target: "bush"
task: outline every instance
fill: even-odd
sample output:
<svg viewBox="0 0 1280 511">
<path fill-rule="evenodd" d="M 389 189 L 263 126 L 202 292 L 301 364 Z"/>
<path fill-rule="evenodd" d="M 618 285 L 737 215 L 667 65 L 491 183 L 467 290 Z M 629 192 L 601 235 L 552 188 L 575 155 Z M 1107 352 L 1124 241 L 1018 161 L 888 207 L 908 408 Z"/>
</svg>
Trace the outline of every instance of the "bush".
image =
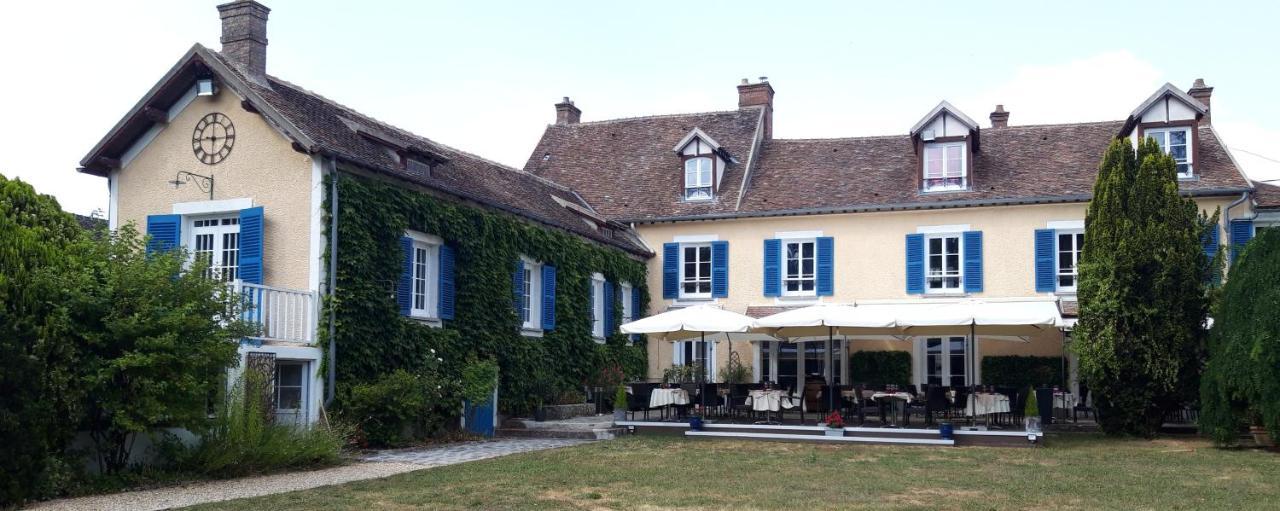
<svg viewBox="0 0 1280 511">
<path fill-rule="evenodd" d="M 1035 387 L 1061 385 L 1063 381 L 1062 365 L 1063 361 L 1062 357 L 1018 356 L 987 356 L 982 359 L 981 373 L 983 381 L 996 385 L 1000 385 L 1016 387 Z"/>
<path fill-rule="evenodd" d="M 233 477 L 280 470 L 333 464 L 339 461 L 340 454 L 350 435 L 346 427 L 338 424 L 324 425 L 318 424 L 307 427 L 275 423 L 263 399 L 246 398 L 245 389 L 259 386 L 245 384 L 245 379 L 262 378 L 249 371 L 235 386 L 196 446 L 187 448 L 176 447 L 176 441 L 169 442 L 174 468 L 180 471 L 215 477 Z"/>
<path fill-rule="evenodd" d="M 887 384 L 906 385 L 911 382 L 911 353 L 904 351 L 860 351 L 852 354 L 850 358 L 849 370 L 852 381 L 873 385 L 883 385 Z"/>
<path fill-rule="evenodd" d="M 439 433 L 444 427 L 448 418 L 456 417 L 459 400 L 457 389 L 432 375 L 415 374 L 400 369 L 382 377 L 371 383 L 353 384 L 342 400 L 341 412 L 343 419 L 357 426 L 356 439 L 361 446 L 383 447 L 403 445 L 414 440 Z"/>
</svg>

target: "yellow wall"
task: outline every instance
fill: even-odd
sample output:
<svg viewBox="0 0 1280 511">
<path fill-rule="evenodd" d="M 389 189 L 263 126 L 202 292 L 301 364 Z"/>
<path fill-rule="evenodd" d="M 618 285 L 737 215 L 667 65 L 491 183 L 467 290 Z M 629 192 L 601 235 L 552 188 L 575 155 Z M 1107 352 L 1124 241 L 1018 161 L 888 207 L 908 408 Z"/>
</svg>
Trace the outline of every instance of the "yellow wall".
<svg viewBox="0 0 1280 511">
<path fill-rule="evenodd" d="M 923 226 L 969 224 L 969 229 L 983 231 L 984 292 L 968 296 L 979 298 L 996 298 L 1050 296 L 1034 292 L 1034 231 L 1053 221 L 1084 220 L 1087 204 L 1077 203 L 917 211 L 799 216 L 653 224 L 638 225 L 639 234 L 657 254 L 649 262 L 650 314 L 665 311 L 674 301 L 662 299 L 662 245 L 680 236 L 714 235 L 729 244 L 729 296 L 715 302 L 729 310 L 744 313 L 748 306 L 787 305 L 787 300 L 763 296 L 763 241 L 783 231 L 821 231 L 823 236 L 834 236 L 834 295 L 822 301 L 837 303 L 872 300 L 931 299 L 905 293 L 905 236 Z M 1053 356 L 1061 354 L 1061 335 L 1054 332 L 1025 343 L 980 340 L 979 355 L 1001 355 L 1012 354 Z M 671 366 L 672 346 L 665 342 L 651 342 L 649 349 L 649 377 L 660 377 L 664 368 Z M 857 341 L 850 349 L 911 349 L 910 342 Z M 1234 198 L 1200 199 L 1201 207 L 1211 212 L 1215 207 L 1225 208 Z M 743 352 L 743 362 L 753 361 L 751 343 L 735 342 L 733 350 Z M 727 364 L 728 351 L 721 345 L 716 366 Z M 1238 206 L 1232 215 L 1245 214 L 1247 206 Z"/>
<path fill-rule="evenodd" d="M 118 173 L 116 205 L 119 225 L 132 221 L 145 231 L 147 215 L 172 213 L 172 204 L 209 200 L 209 195 L 190 183 L 175 189 L 170 182 L 178 171 L 215 176 L 214 200 L 250 198 L 255 206 L 264 207 L 264 284 L 295 289 L 308 289 L 312 168 L 312 158 L 292 150 L 290 142 L 272 128 L 258 115 L 242 109 L 238 96 L 224 89 L 214 97 L 198 97 L 158 134 L 137 157 Z M 215 111 L 229 116 L 236 128 L 236 139 L 231 154 L 218 165 L 205 165 L 194 157 L 191 145 L 192 130 L 202 117 Z"/>
</svg>

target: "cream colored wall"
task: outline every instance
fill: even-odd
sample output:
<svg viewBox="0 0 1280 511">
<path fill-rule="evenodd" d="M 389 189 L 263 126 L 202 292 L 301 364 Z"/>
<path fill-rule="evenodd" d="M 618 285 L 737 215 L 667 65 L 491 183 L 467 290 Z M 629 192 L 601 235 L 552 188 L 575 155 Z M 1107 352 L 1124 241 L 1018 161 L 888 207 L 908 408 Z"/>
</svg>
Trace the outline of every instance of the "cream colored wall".
<svg viewBox="0 0 1280 511">
<path fill-rule="evenodd" d="M 208 200 L 209 196 L 192 184 L 186 184 L 176 189 L 169 183 L 178 171 L 215 176 L 214 200 L 250 198 L 254 205 L 264 207 L 264 284 L 295 289 L 308 289 L 310 226 L 309 206 L 311 201 L 312 159 L 293 150 L 289 141 L 272 128 L 258 115 L 242 109 L 238 96 L 224 89 L 214 97 L 198 97 L 170 122 L 118 175 L 116 204 L 120 225 L 132 221 L 144 232 L 148 215 L 172 213 L 172 204 Z M 191 140 L 194 127 L 203 116 L 214 111 L 227 115 L 236 127 L 236 138 L 232 152 L 225 160 L 215 165 L 204 165 L 192 153 Z"/>
<path fill-rule="evenodd" d="M 915 233 L 920 226 L 968 224 L 969 229 L 983 231 L 984 291 L 970 296 L 984 298 L 1052 296 L 1034 291 L 1034 230 L 1045 228 L 1050 221 L 1084 220 L 1087 204 L 1077 203 L 917 211 L 798 216 L 637 225 L 639 234 L 657 253 L 648 263 L 648 287 L 651 291 L 649 315 L 664 311 L 674 302 L 662 298 L 662 245 L 679 236 L 714 235 L 729 244 L 729 296 L 715 301 L 728 310 L 744 313 L 748 306 L 783 305 L 796 302 L 763 296 L 763 239 L 774 238 L 777 232 L 802 231 L 821 231 L 824 236 L 834 236 L 834 296 L 822 300 L 834 303 L 873 300 L 930 299 L 905 293 L 905 234 Z M 1021 354 L 1050 356 L 1061 354 L 1061 334 L 1054 332 L 1025 343 L 980 340 L 979 355 Z M 664 368 L 671 366 L 672 348 L 667 342 L 649 342 L 649 377 L 660 377 Z M 851 349 L 911 349 L 911 342 L 857 341 Z M 1202 209 L 1212 212 L 1215 207 L 1225 208 L 1234 198 L 1199 199 Z M 744 363 L 754 360 L 753 346 L 746 342 L 734 342 L 734 351 L 742 351 Z M 722 347 L 717 354 L 717 367 L 728 363 L 728 350 Z M 1232 212 L 1237 217 L 1248 212 L 1244 204 Z"/>
</svg>

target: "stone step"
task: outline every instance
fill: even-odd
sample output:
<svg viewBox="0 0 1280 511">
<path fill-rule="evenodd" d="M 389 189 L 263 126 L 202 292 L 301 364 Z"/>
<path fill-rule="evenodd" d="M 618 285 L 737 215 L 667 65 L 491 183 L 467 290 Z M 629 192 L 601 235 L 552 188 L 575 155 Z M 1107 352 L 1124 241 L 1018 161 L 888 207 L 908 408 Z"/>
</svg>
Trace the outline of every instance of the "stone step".
<svg viewBox="0 0 1280 511">
<path fill-rule="evenodd" d="M 501 427 L 509 429 L 544 430 L 582 430 L 605 429 L 613 427 L 613 420 L 611 416 L 593 416 L 562 420 L 551 420 L 539 422 L 531 419 L 515 418 L 504 420 Z"/>
<path fill-rule="evenodd" d="M 541 438 L 570 439 L 605 440 L 610 440 L 625 433 L 625 428 L 610 427 L 605 428 L 585 429 L 560 429 L 538 428 L 534 429 L 514 428 L 499 428 L 496 432 L 496 437 Z"/>
</svg>

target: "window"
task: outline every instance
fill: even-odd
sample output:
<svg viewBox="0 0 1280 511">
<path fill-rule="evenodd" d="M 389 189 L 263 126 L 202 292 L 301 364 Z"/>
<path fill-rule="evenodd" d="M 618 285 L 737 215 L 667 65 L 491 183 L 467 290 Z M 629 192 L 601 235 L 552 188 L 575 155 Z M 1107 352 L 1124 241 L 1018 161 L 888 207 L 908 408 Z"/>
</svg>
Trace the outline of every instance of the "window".
<svg viewBox="0 0 1280 511">
<path fill-rule="evenodd" d="M 542 289 L 541 274 L 542 264 L 522 258 L 522 274 L 521 307 L 522 329 L 536 331 L 541 329 L 541 295 Z"/>
<path fill-rule="evenodd" d="M 306 422 L 305 392 L 306 362 L 296 361 L 277 361 L 274 378 L 274 395 L 276 407 L 276 422 L 284 424 L 300 424 Z"/>
<path fill-rule="evenodd" d="M 1058 230 L 1057 235 L 1057 288 L 1059 292 L 1075 292 L 1078 281 L 1078 265 L 1085 234 L 1079 231 L 1064 231 Z"/>
<path fill-rule="evenodd" d="M 968 385 L 966 355 L 966 337 L 961 336 L 925 338 L 924 342 L 925 362 L 925 378 L 922 383 L 930 385 L 939 385 L 956 387 Z"/>
<path fill-rule="evenodd" d="M 426 236 L 410 233 L 412 239 L 411 264 L 411 300 L 410 315 L 415 317 L 434 318 L 438 316 L 437 302 L 438 298 L 438 244 L 425 240 Z"/>
<path fill-rule="evenodd" d="M 208 264 L 206 276 L 223 281 L 231 281 L 238 278 L 239 258 L 239 217 L 220 217 L 218 218 L 202 218 L 193 220 L 191 244 L 193 259 Z"/>
<path fill-rule="evenodd" d="M 1178 128 L 1162 128 L 1145 130 L 1145 136 L 1153 138 L 1165 153 L 1171 155 L 1177 164 L 1178 178 L 1189 178 L 1193 176 L 1190 143 L 1192 138 L 1190 128 L 1186 127 Z"/>
<path fill-rule="evenodd" d="M 685 160 L 685 200 L 709 200 L 713 198 L 712 188 L 713 160 L 709 157 L 696 157 Z"/>
<path fill-rule="evenodd" d="M 605 284 L 603 276 L 599 274 L 594 274 L 591 279 L 591 296 L 592 300 L 591 307 L 592 329 L 592 335 L 597 338 L 602 338 L 605 336 L 604 327 L 604 313 L 605 293 Z"/>
<path fill-rule="evenodd" d="M 711 298 L 711 244 L 694 244 L 681 246 L 681 277 L 680 298 Z"/>
<path fill-rule="evenodd" d="M 785 269 L 783 280 L 783 295 L 788 296 L 808 296 L 814 294 L 816 282 L 815 273 L 815 240 L 810 240 L 783 241 Z"/>
<path fill-rule="evenodd" d="M 931 235 L 926 237 L 927 252 L 926 275 L 927 292 L 959 292 L 961 285 L 961 237 L 959 233 Z"/>
<path fill-rule="evenodd" d="M 635 320 L 634 313 L 633 292 L 633 288 L 631 284 L 624 282 L 620 284 L 620 293 L 622 305 L 622 321 L 624 324 Z"/>
<path fill-rule="evenodd" d="M 704 353 L 709 357 L 706 366 L 707 377 L 708 381 L 715 381 L 717 374 L 716 361 L 716 350 L 715 343 L 711 341 L 685 341 L 675 343 L 674 364 L 689 366 L 698 369 L 702 368 Z"/>
<path fill-rule="evenodd" d="M 952 143 L 927 144 L 924 149 L 924 191 L 940 191 L 963 190 L 967 189 L 966 170 L 966 150 L 964 142 Z"/>
</svg>

